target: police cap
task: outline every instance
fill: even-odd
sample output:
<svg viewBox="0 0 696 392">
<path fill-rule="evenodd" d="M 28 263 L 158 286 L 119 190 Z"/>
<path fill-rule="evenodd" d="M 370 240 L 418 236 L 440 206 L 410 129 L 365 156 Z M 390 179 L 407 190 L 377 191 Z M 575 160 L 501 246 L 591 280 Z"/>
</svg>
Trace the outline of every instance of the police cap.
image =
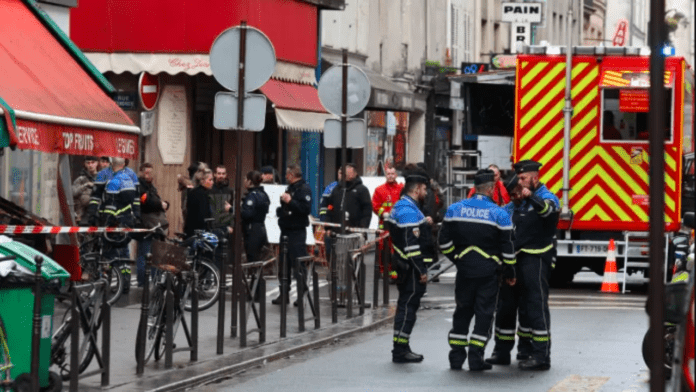
<svg viewBox="0 0 696 392">
<path fill-rule="evenodd" d="M 478 171 L 477 171 L 474 178 L 474 185 L 476 186 L 496 181 L 495 180 L 495 174 L 492 170 L 488 169 L 482 169 Z"/>
<path fill-rule="evenodd" d="M 429 183 L 429 179 L 426 173 L 422 171 L 418 170 L 416 171 L 412 171 L 405 173 L 405 182 L 408 183 L 418 183 L 427 184 Z"/>
<path fill-rule="evenodd" d="M 514 164 L 513 167 L 516 174 L 519 174 L 529 172 L 538 172 L 542 164 L 538 162 L 531 160 L 523 160 Z"/>
<path fill-rule="evenodd" d="M 259 171 L 263 174 L 273 174 L 274 170 L 272 166 L 263 166 Z"/>
<path fill-rule="evenodd" d="M 518 184 L 519 183 L 519 179 L 515 173 L 512 173 L 511 175 L 507 177 L 504 181 L 504 185 L 508 193 L 512 193 Z"/>
</svg>

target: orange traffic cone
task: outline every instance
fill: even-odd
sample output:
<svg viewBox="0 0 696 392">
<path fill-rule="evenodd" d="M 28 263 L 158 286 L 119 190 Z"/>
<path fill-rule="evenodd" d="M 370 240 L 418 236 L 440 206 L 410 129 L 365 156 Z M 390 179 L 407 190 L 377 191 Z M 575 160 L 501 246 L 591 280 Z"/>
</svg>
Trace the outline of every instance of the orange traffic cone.
<svg viewBox="0 0 696 392">
<path fill-rule="evenodd" d="M 615 244 L 612 238 L 609 243 L 607 259 L 606 260 L 602 286 L 600 292 L 619 293 L 619 286 L 617 278 L 617 267 L 615 255 Z"/>
</svg>

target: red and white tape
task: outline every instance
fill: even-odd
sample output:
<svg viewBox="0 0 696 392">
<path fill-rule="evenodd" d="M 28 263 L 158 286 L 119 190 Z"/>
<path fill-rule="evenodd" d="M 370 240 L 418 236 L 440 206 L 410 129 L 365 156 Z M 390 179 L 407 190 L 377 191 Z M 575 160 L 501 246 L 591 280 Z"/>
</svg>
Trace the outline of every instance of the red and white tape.
<svg viewBox="0 0 696 392">
<path fill-rule="evenodd" d="M 18 235 L 23 234 L 38 234 L 89 233 L 102 233 L 106 232 L 110 233 L 121 232 L 149 232 L 153 230 L 149 229 L 138 229 L 114 227 L 73 227 L 51 226 L 16 225 L 0 225 L 0 234 Z"/>
<path fill-rule="evenodd" d="M 358 233 L 372 233 L 379 234 L 385 231 L 384 230 L 376 229 L 360 228 L 346 227 L 346 230 L 351 232 Z M 314 221 L 310 224 L 317 226 L 331 227 L 340 228 L 341 226 L 340 224 L 323 222 L 318 221 Z"/>
</svg>

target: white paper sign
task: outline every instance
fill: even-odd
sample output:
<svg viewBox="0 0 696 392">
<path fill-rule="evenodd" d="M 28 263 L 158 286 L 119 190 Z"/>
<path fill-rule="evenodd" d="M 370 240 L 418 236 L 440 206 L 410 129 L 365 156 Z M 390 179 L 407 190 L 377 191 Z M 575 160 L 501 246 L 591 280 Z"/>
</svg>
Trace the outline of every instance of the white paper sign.
<svg viewBox="0 0 696 392">
<path fill-rule="evenodd" d="M 183 164 L 185 158 L 187 147 L 187 97 L 185 85 L 165 85 L 162 91 L 159 106 L 159 120 L 157 125 L 158 133 L 157 145 L 161 155 L 163 164 Z"/>
</svg>

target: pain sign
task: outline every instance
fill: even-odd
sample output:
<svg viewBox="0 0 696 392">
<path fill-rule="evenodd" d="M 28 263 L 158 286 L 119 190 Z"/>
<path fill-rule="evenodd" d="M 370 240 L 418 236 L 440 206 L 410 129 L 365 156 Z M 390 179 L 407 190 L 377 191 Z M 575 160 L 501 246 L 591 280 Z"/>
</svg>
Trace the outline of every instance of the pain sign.
<svg viewBox="0 0 696 392">
<path fill-rule="evenodd" d="M 512 3 L 506 2 L 502 4 L 502 21 L 505 22 L 530 23 L 541 23 L 542 19 L 542 3 Z"/>
</svg>

